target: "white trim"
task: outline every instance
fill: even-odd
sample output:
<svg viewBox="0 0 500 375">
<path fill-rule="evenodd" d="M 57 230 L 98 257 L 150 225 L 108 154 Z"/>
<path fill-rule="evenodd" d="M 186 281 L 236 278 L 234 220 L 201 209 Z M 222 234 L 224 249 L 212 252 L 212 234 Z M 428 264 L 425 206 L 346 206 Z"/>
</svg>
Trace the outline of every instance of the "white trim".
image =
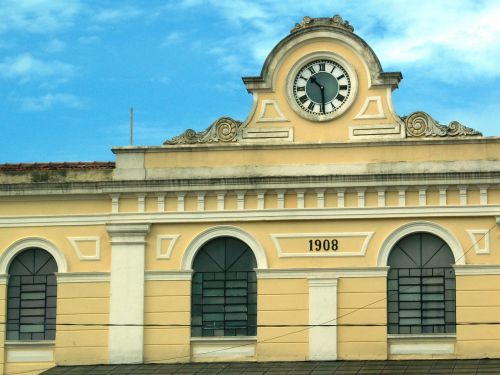
<svg viewBox="0 0 500 375">
<path fill-rule="evenodd" d="M 78 226 L 129 223 L 140 224 L 197 222 L 252 221 L 327 219 L 335 218 L 339 219 L 408 218 L 431 217 L 495 217 L 500 225 L 500 205 L 468 205 L 466 206 L 431 206 L 421 207 L 417 206 L 409 207 L 366 207 L 362 208 L 344 207 L 319 209 L 315 208 L 297 209 L 293 208 L 277 209 L 268 209 L 264 212 L 253 209 L 226 210 L 222 212 L 208 211 L 201 215 L 195 211 L 187 212 L 171 212 L 123 213 L 108 215 L 62 215 L 40 216 L 8 216 L 0 217 L 0 228 L 27 227 Z M 337 190 L 338 197 L 342 196 L 342 190 Z M 341 198 L 337 202 L 341 204 Z"/>
<path fill-rule="evenodd" d="M 8 274 L 8 270 L 11 262 L 18 253 L 29 248 L 39 248 L 49 252 L 57 263 L 58 271 L 60 273 L 68 272 L 68 263 L 62 251 L 55 245 L 51 242 L 43 238 L 35 237 L 28 237 L 16 241 L 9 246 L 0 256 L 0 274 Z"/>
<path fill-rule="evenodd" d="M 67 273 L 56 273 L 57 279 L 57 283 L 91 283 L 110 282 L 110 272 L 69 272 Z"/>
<path fill-rule="evenodd" d="M 485 275 L 500 275 L 500 265 L 482 264 L 470 264 L 468 265 L 454 265 L 455 273 L 456 276 L 464 276 Z"/>
<path fill-rule="evenodd" d="M 276 191 L 276 195 L 277 209 L 284 209 L 285 207 L 285 190 L 278 190 L 280 191 Z"/>
<path fill-rule="evenodd" d="M 468 199 L 467 192 L 467 187 L 465 186 L 460 186 L 459 189 L 459 193 L 460 205 L 465 206 L 463 205 L 467 205 L 467 197 Z"/>
<path fill-rule="evenodd" d="M 311 278 L 316 279 L 323 278 L 327 279 L 338 278 L 349 278 L 382 277 L 386 278 L 389 267 L 346 267 L 344 268 L 313 268 L 281 269 L 256 269 L 257 279 L 309 279 Z"/>
<path fill-rule="evenodd" d="M 177 195 L 177 211 L 179 212 L 183 212 L 185 209 L 185 200 L 186 192 L 178 192 Z"/>
<path fill-rule="evenodd" d="M 111 212 L 114 213 L 119 213 L 119 202 L 120 194 L 118 193 L 114 193 L 116 194 L 110 194 L 111 200 Z"/>
<path fill-rule="evenodd" d="M 438 334 L 434 335 L 428 334 L 430 335 L 388 335 L 389 347 L 389 355 L 447 355 L 454 354 L 456 338 L 455 335 Z"/>
<path fill-rule="evenodd" d="M 177 235 L 159 235 L 157 236 L 156 245 L 156 259 L 170 259 L 174 246 L 177 240 L 180 236 L 180 234 L 175 234 Z M 162 253 L 162 241 L 165 240 L 170 240 L 170 244 L 168 246 L 166 253 Z"/>
<path fill-rule="evenodd" d="M 204 192 L 198 192 L 197 195 L 197 211 L 204 211 L 205 209 L 205 198 L 206 192 L 202 191 Z"/>
<path fill-rule="evenodd" d="M 193 359 L 214 360 L 224 360 L 229 359 L 233 360 L 239 358 L 246 359 L 255 357 L 256 351 L 257 337 L 243 337 L 216 337 L 210 338 L 200 337 L 202 338 L 194 337 L 191 338 L 191 354 Z"/>
<path fill-rule="evenodd" d="M 145 208 L 146 198 L 147 194 L 143 193 L 139 193 L 141 194 L 137 194 L 137 201 L 138 207 L 137 211 L 140 213 L 144 213 L 145 212 Z"/>
<path fill-rule="evenodd" d="M 279 258 L 294 258 L 311 257 L 315 258 L 322 257 L 354 257 L 365 256 L 368 247 L 374 232 L 332 232 L 328 233 L 302 233 L 280 234 L 269 234 L 276 248 Z M 345 237 L 364 237 L 363 243 L 360 249 L 354 249 L 354 251 L 340 251 L 312 252 L 308 251 L 301 253 L 286 253 L 278 241 L 281 239 L 293 239 L 300 238 L 304 239 L 319 238 L 342 238 Z"/>
<path fill-rule="evenodd" d="M 342 208 L 341 209 L 345 208 L 345 190 L 341 189 L 337 189 L 337 204 L 338 208 Z"/>
<path fill-rule="evenodd" d="M 398 241 L 407 235 L 418 232 L 425 232 L 433 234 L 441 238 L 450 248 L 453 253 L 456 264 L 466 264 L 465 254 L 459 240 L 448 230 L 435 223 L 427 221 L 417 221 L 405 224 L 393 231 L 384 241 L 381 246 L 377 261 L 377 266 L 386 266 L 390 251 L 391 251 Z"/>
<path fill-rule="evenodd" d="M 363 189 L 357 189 L 357 204 L 358 208 L 364 208 L 365 206 L 365 195 L 366 189 L 362 188 Z"/>
<path fill-rule="evenodd" d="M 261 104 L 259 114 L 257 119 L 256 122 L 287 122 L 289 121 L 285 116 L 279 107 L 276 101 L 277 100 L 263 99 L 265 100 L 261 100 Z M 278 117 L 264 117 L 264 116 L 266 112 L 266 108 L 268 105 L 273 107 L 276 112 L 277 116 Z"/>
<path fill-rule="evenodd" d="M 446 206 L 447 204 L 447 187 L 445 186 L 441 186 L 443 187 L 439 187 L 439 205 L 442 206 Z"/>
<path fill-rule="evenodd" d="M 145 271 L 144 276 L 146 281 L 190 281 L 192 277 L 192 271 L 162 271 L 164 270 L 158 271 L 154 271 Z"/>
<path fill-rule="evenodd" d="M 90 236 L 86 237 L 66 237 L 71 244 L 78 258 L 83 261 L 92 260 L 100 260 L 101 245 L 101 241 L 100 236 Z M 95 242 L 95 253 L 92 255 L 86 255 L 81 252 L 78 242 L 91 242 Z"/>
<path fill-rule="evenodd" d="M 387 118 L 387 117 L 384 112 L 382 104 L 382 101 L 380 96 L 368 96 L 370 97 L 366 97 L 366 99 L 361 109 L 358 114 L 353 118 L 355 119 L 383 119 Z M 367 111 L 370 102 L 374 102 L 376 104 L 378 112 L 377 114 L 368 114 L 364 113 Z"/>
<path fill-rule="evenodd" d="M 257 210 L 261 210 L 265 209 L 265 195 L 266 191 L 257 191 Z"/>
<path fill-rule="evenodd" d="M 220 211 L 224 211 L 225 209 L 225 197 L 227 192 L 225 191 L 219 191 L 221 192 L 217 192 L 216 197 L 217 195 L 217 210 Z"/>
<path fill-rule="evenodd" d="M 332 324 L 337 322 L 337 292 L 338 278 L 321 278 L 309 278 L 309 324 L 313 325 Z M 309 360 L 337 360 L 337 326 L 325 327 L 318 326 L 309 328 Z"/>
<path fill-rule="evenodd" d="M 377 192 L 377 197 L 378 207 L 385 207 L 386 205 L 386 190 L 384 189 L 378 189 Z"/>
<path fill-rule="evenodd" d="M 38 348 L 34 347 L 24 348 L 20 345 L 20 346 L 13 347 L 9 345 L 6 349 L 6 363 L 20 363 L 43 362 L 53 362 L 54 358 L 54 350 L 53 343 L 49 345 L 42 345 Z M 51 346 L 49 347 L 42 347 L 44 346 Z"/>
<path fill-rule="evenodd" d="M 480 204 L 483 205 L 487 205 L 488 203 L 488 187 L 486 186 L 480 186 Z"/>
<path fill-rule="evenodd" d="M 427 186 L 423 186 L 418 188 L 419 204 L 419 206 L 426 206 L 427 204 Z"/>
<path fill-rule="evenodd" d="M 0 274 L 0 285 L 6 285 L 8 281 L 9 275 L 7 274 Z"/>
<path fill-rule="evenodd" d="M 110 324 L 108 338 L 108 359 L 110 364 L 123 363 L 141 363 L 143 359 L 144 337 L 144 330 L 142 326 L 144 322 L 144 276 L 146 237 L 150 228 L 150 224 L 114 224 L 106 226 L 111 239 L 111 261 L 109 319 Z M 134 324 L 129 327 L 125 324 Z"/>
<path fill-rule="evenodd" d="M 490 254 L 490 239 L 489 230 L 485 229 L 469 229 L 465 231 L 467 232 L 472 242 L 475 252 L 479 255 Z M 484 240 L 484 248 L 480 248 L 479 244 L 481 240 Z"/>
<path fill-rule="evenodd" d="M 373 141 L 376 136 L 386 139 L 394 138 L 399 139 L 403 138 L 401 132 L 401 124 L 398 122 L 387 124 L 382 124 L 360 125 L 355 125 L 349 126 L 349 139 L 362 141 L 371 140 Z"/>
<path fill-rule="evenodd" d="M 253 252 L 256 259 L 258 269 L 259 268 L 267 268 L 268 266 L 266 254 L 263 248 L 257 239 L 253 236 L 239 227 L 233 226 L 215 226 L 198 234 L 189 244 L 184 252 L 181 264 L 181 269 L 187 271 L 192 269 L 192 263 L 197 252 L 205 243 L 215 238 L 225 236 L 234 237 L 246 243 Z"/>
<path fill-rule="evenodd" d="M 160 212 L 164 212 L 165 210 L 165 200 L 166 194 L 158 194 L 157 197 L 157 211 Z"/>
<path fill-rule="evenodd" d="M 322 209 L 325 208 L 325 190 L 327 189 L 316 189 L 317 207 L 318 208 Z"/>
<path fill-rule="evenodd" d="M 238 211 L 246 209 L 245 208 L 245 197 L 246 191 L 237 191 L 237 209 Z"/>
<path fill-rule="evenodd" d="M 398 190 L 398 203 L 400 207 L 406 207 L 406 187 L 400 187 Z"/>
<path fill-rule="evenodd" d="M 256 143 L 260 144 L 264 143 L 271 143 L 276 144 L 293 141 L 293 128 L 285 127 L 273 128 L 269 128 L 244 128 L 242 134 L 242 144 L 252 143 Z"/>
<path fill-rule="evenodd" d="M 296 193 L 296 199 L 297 209 L 304 209 L 305 207 L 305 190 L 297 190 Z"/>
</svg>

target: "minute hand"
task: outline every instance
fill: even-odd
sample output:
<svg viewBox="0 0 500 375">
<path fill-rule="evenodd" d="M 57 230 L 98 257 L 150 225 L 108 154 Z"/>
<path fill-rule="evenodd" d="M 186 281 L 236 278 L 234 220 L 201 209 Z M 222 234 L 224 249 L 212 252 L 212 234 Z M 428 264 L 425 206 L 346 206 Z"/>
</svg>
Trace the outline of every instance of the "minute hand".
<svg viewBox="0 0 500 375">
<path fill-rule="evenodd" d="M 325 113 L 325 101 L 324 90 L 324 86 L 318 83 L 315 77 L 311 77 L 311 82 L 317 85 L 320 89 L 322 102 L 321 109 L 323 113 L 324 115 Z"/>
</svg>

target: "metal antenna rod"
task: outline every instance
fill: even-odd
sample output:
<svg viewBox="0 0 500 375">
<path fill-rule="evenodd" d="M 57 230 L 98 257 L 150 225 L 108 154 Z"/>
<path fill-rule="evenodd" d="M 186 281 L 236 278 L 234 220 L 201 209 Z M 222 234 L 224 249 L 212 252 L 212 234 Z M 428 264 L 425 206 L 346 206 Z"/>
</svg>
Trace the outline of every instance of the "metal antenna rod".
<svg viewBox="0 0 500 375">
<path fill-rule="evenodd" d="M 133 143 L 133 109 L 131 106 L 130 111 L 130 144 L 132 147 Z"/>
</svg>

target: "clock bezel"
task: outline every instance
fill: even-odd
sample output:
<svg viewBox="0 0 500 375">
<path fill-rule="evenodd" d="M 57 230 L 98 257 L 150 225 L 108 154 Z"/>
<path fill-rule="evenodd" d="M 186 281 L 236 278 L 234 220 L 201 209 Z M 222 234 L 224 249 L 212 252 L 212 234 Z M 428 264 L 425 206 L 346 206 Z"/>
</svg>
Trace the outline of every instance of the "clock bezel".
<svg viewBox="0 0 500 375">
<path fill-rule="evenodd" d="M 325 122 L 336 118 L 344 114 L 351 106 L 357 95 L 358 82 L 355 70 L 345 59 L 335 53 L 323 51 L 309 54 L 297 61 L 290 70 L 287 77 L 286 84 L 287 101 L 293 110 L 302 117 L 317 122 Z M 318 60 L 329 60 L 341 66 L 348 74 L 351 85 L 351 89 L 348 97 L 336 111 L 325 114 L 308 112 L 297 103 L 294 91 L 294 84 L 296 76 L 304 67 L 312 62 Z"/>
</svg>

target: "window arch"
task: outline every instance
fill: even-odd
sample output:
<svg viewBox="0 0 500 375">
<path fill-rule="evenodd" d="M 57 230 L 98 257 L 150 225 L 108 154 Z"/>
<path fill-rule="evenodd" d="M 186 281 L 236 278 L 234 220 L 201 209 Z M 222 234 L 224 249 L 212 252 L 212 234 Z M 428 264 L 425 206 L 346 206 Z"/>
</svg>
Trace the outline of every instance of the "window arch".
<svg viewBox="0 0 500 375">
<path fill-rule="evenodd" d="M 455 274 L 452 266 L 455 262 L 453 253 L 447 243 L 437 236 L 426 232 L 418 232 L 407 235 L 399 240 L 390 251 L 387 263 L 389 267 L 387 291 L 388 295 L 388 334 L 397 334 L 455 333 L 456 329 L 455 325 L 456 319 Z"/>
<path fill-rule="evenodd" d="M 56 329 L 56 311 L 57 291 L 56 274 L 58 267 L 55 259 L 48 251 L 38 248 L 28 248 L 18 253 L 12 260 L 8 269 L 9 276 L 7 294 L 7 321 L 6 334 L 7 340 L 54 340 Z"/>
<path fill-rule="evenodd" d="M 192 336 L 196 337 L 225 336 L 256 336 L 257 297 L 256 274 L 254 269 L 257 265 L 254 254 L 245 242 L 232 237 L 218 237 L 204 244 L 195 255 L 193 263 L 192 294 Z"/>
</svg>

